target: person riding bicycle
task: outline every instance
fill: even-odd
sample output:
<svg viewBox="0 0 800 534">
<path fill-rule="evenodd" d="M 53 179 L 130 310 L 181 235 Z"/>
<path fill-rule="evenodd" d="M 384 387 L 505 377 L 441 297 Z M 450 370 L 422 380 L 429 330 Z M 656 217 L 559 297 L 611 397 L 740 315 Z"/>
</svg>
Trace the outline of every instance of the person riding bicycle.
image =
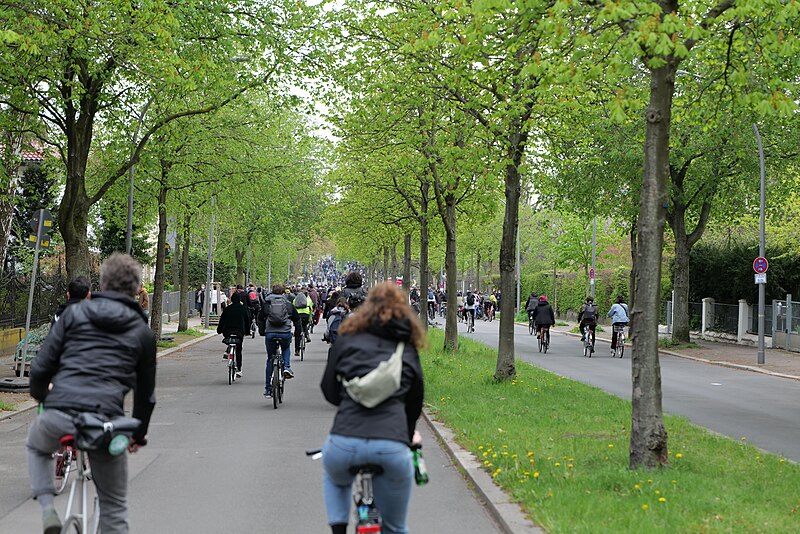
<svg viewBox="0 0 800 534">
<path fill-rule="evenodd" d="M 464 299 L 464 315 L 465 321 L 469 315 L 471 316 L 473 324 L 475 319 L 475 308 L 477 304 L 477 299 L 470 289 Z"/>
<path fill-rule="evenodd" d="M 261 301 L 259 292 L 254 284 L 250 282 L 246 291 L 246 298 L 244 302 L 246 302 L 251 319 L 257 317 L 261 307 Z"/>
<path fill-rule="evenodd" d="M 548 298 L 545 294 L 538 297 L 538 304 L 534 314 L 534 320 L 536 327 L 536 336 L 539 338 L 541 327 L 545 326 L 550 327 L 555 324 L 555 319 L 554 312 L 548 301 Z"/>
<path fill-rule="evenodd" d="M 139 428 L 133 433 L 128 451 L 135 452 L 145 444 L 150 418 L 155 405 L 156 339 L 137 300 L 143 267 L 128 254 L 113 253 L 102 264 L 100 270 L 100 292 L 66 308 L 58 321 L 54 324 L 32 364 L 30 374 L 30 394 L 41 403 L 43 410 L 31 425 L 26 441 L 28 464 L 33 496 L 41 506 L 45 534 L 60 533 L 61 523 L 54 506 L 54 461 L 52 454 L 59 449 L 61 437 L 77 434 L 74 419 L 80 412 L 93 412 L 111 419 L 125 415 L 123 402 L 129 390 L 134 389 L 132 417 L 141 420 Z M 126 453 L 113 457 L 106 448 L 88 452 L 92 471 L 92 478 L 97 488 L 101 532 L 127 533 L 129 528 L 127 499 L 128 461 Z"/>
<path fill-rule="evenodd" d="M 432 318 L 435 315 L 437 306 L 436 300 L 436 296 L 434 291 L 433 286 L 429 286 L 427 294 L 427 310 L 428 316 Z"/>
<path fill-rule="evenodd" d="M 616 326 L 627 326 L 629 323 L 628 305 L 624 303 L 624 299 L 622 296 L 618 296 L 615 303 L 611 307 L 606 317 L 610 317 L 612 322 L 612 330 L 611 353 L 613 356 L 616 350 L 618 334 L 613 327 Z"/>
<path fill-rule="evenodd" d="M 338 409 L 329 435 L 322 449 L 324 470 L 323 483 L 328 523 L 333 534 L 346 533 L 351 501 L 351 486 L 355 477 L 350 468 L 365 463 L 381 466 L 383 472 L 373 478 L 374 499 L 381 514 L 383 533 L 406 533 L 408 508 L 414 476 L 409 446 L 422 441 L 415 427 L 422 410 L 424 391 L 423 375 L 418 350 L 426 344 L 425 331 L 418 317 L 414 315 L 403 291 L 390 281 L 374 286 L 362 308 L 341 324 L 338 339 L 331 347 L 320 387 L 326 399 Z M 382 386 L 371 388 L 365 385 L 376 372 L 384 377 L 371 382 Z"/>
<path fill-rule="evenodd" d="M 341 292 L 341 296 L 346 299 L 351 310 L 357 309 L 367 298 L 367 292 L 363 286 L 363 277 L 359 272 L 353 271 L 347 275 L 345 282 L 345 287 Z"/>
<path fill-rule="evenodd" d="M 295 350 L 298 354 L 300 350 L 301 338 L 304 334 L 307 343 L 312 341 L 309 334 L 309 327 L 313 312 L 311 299 L 307 294 L 307 290 L 304 286 L 297 294 L 293 302 L 301 321 L 301 328 L 295 329 Z"/>
<path fill-rule="evenodd" d="M 262 303 L 262 307 L 258 317 L 258 323 L 259 333 L 265 337 L 265 343 L 267 352 L 264 396 L 268 398 L 272 397 L 271 379 L 276 351 L 275 343 L 280 344 L 284 365 L 284 377 L 289 380 L 295 376 L 291 368 L 291 352 L 292 326 L 300 328 L 300 317 L 295 308 L 285 297 L 286 288 L 281 284 L 275 284 L 272 288 L 272 293 L 266 296 Z"/>
<path fill-rule="evenodd" d="M 534 316 L 538 305 L 538 295 L 533 291 L 528 298 L 526 304 L 526 311 L 528 315 L 529 321 L 533 321 Z"/>
<path fill-rule="evenodd" d="M 491 293 L 487 291 L 482 298 L 482 304 L 484 313 L 484 317 L 488 320 L 491 313 L 492 306 Z"/>
<path fill-rule="evenodd" d="M 223 334 L 225 340 L 236 335 L 237 341 L 235 349 L 236 365 L 236 378 L 242 377 L 242 349 L 243 339 L 246 333 L 250 331 L 250 326 L 251 318 L 249 314 L 248 308 L 243 299 L 247 298 L 243 293 L 233 292 L 231 296 L 231 305 L 225 307 L 222 312 L 217 328 L 217 333 Z"/>
<path fill-rule="evenodd" d="M 585 327 L 588 327 L 591 333 L 592 346 L 594 345 L 595 337 L 595 332 L 597 325 L 597 317 L 598 311 L 592 296 L 587 296 L 584 303 L 582 304 L 577 317 L 579 324 L 579 329 L 581 333 L 581 341 L 584 341 L 586 335 L 584 331 Z"/>
</svg>

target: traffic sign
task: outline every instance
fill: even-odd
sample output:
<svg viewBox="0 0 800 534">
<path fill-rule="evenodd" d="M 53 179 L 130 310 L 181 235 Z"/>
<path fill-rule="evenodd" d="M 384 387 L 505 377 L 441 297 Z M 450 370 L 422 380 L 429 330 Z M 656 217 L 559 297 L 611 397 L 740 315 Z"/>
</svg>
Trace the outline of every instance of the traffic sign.
<svg viewBox="0 0 800 534">
<path fill-rule="evenodd" d="M 34 233 L 30 234 L 25 244 L 34 248 L 38 245 L 41 248 L 50 248 L 50 237 L 49 233 L 53 228 L 53 221 L 51 213 L 45 209 L 39 209 L 30 224 L 31 229 Z"/>
<path fill-rule="evenodd" d="M 769 265 L 767 259 L 763 257 L 757 257 L 753 263 L 753 267 L 755 272 L 760 274 L 763 273 L 767 273 Z"/>
<path fill-rule="evenodd" d="M 592 279 L 592 281 L 595 277 L 595 272 L 594 268 L 591 268 L 589 272 L 590 279 Z"/>
<path fill-rule="evenodd" d="M 755 284 L 766 284 L 767 282 L 767 274 L 765 273 L 757 273 L 753 276 L 755 276 Z"/>
</svg>

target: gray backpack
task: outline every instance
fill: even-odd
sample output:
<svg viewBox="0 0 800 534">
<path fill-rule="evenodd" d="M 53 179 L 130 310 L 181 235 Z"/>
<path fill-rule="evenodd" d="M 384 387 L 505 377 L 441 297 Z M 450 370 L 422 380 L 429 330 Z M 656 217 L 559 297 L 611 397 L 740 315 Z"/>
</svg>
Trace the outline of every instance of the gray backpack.
<svg viewBox="0 0 800 534">
<path fill-rule="evenodd" d="M 289 308 L 288 310 L 289 303 L 283 298 L 278 298 L 276 299 L 272 299 L 268 301 L 269 305 L 269 310 L 267 315 L 267 319 L 270 324 L 274 326 L 284 326 L 289 318 Z"/>
</svg>

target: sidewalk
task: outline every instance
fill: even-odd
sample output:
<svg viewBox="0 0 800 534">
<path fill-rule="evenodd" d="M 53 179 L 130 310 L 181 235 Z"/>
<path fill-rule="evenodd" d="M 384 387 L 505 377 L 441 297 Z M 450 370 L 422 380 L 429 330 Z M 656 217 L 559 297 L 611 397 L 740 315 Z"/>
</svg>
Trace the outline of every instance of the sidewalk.
<svg viewBox="0 0 800 534">
<path fill-rule="evenodd" d="M 723 342 L 702 340 L 693 338 L 692 342 L 700 347 L 696 348 L 682 347 L 660 349 L 660 353 L 678 357 L 687 358 L 711 364 L 719 365 L 793 379 L 800 380 L 800 354 L 779 349 L 765 348 L 765 363 L 761 365 L 757 364 L 757 351 L 756 347 Z M 553 330 L 579 337 L 579 334 L 569 332 L 577 327 L 577 323 L 571 323 L 567 326 L 555 326 Z M 610 342 L 610 326 L 600 325 L 605 331 L 597 333 L 597 341 Z M 627 338 L 626 349 L 631 340 Z"/>
</svg>

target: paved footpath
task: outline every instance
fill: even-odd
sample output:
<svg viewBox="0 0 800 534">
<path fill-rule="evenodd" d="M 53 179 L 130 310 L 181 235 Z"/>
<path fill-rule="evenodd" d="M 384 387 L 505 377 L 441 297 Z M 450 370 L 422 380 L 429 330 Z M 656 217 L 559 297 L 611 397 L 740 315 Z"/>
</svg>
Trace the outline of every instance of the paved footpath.
<svg viewBox="0 0 800 534">
<path fill-rule="evenodd" d="M 324 401 L 318 386 L 325 365 L 328 348 L 317 331 L 303 363 L 292 359 L 297 378 L 288 381 L 285 403 L 276 410 L 263 397 L 265 352 L 262 337 L 246 340 L 244 350 L 244 378 L 228 386 L 220 336 L 214 336 L 159 358 L 157 404 L 149 432 L 150 444 L 130 458 L 130 509 L 132 532 L 162 533 L 205 532 L 326 532 L 321 484 L 322 464 L 308 459 L 303 451 L 322 445 L 332 421 L 335 409 Z M 410 515 L 410 531 L 426 533 L 489 533 L 503 531 L 468 485 L 427 425 L 421 422 L 425 455 L 432 481 L 425 487 L 414 487 Z M 28 410 L 0 422 L 0 534 L 40 532 L 38 505 L 30 499 L 23 440 L 36 411 Z M 58 496 L 57 505 L 63 514 L 67 496 Z M 503 496 L 489 495 L 503 505 Z"/>
</svg>

